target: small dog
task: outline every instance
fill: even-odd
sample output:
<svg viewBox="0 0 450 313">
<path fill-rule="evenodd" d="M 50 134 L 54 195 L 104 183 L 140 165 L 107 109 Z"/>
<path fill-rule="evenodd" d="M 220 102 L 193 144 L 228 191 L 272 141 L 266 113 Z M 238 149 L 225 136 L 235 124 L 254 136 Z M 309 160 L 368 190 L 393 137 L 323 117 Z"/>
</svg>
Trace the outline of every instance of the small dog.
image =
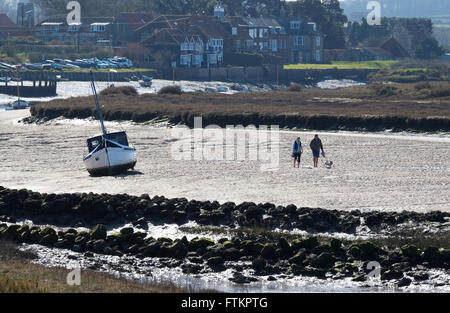
<svg viewBox="0 0 450 313">
<path fill-rule="evenodd" d="M 333 161 L 329 160 L 326 160 L 325 163 L 325 167 L 329 169 L 331 169 L 332 165 L 333 165 Z"/>
</svg>

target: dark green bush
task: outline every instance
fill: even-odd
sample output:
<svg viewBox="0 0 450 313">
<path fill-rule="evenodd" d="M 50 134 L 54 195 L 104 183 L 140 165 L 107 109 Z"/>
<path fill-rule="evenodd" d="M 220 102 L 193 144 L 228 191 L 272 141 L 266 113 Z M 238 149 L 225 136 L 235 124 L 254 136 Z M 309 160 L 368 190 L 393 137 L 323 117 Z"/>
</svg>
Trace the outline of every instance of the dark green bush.
<svg viewBox="0 0 450 313">
<path fill-rule="evenodd" d="M 178 85 L 172 85 L 170 86 L 166 86 L 162 88 L 158 91 L 158 94 L 175 94 L 179 95 L 182 94 L 182 90 L 180 86 Z"/>
<path fill-rule="evenodd" d="M 137 95 L 137 90 L 132 86 L 123 86 L 119 87 L 110 87 L 105 89 L 100 92 L 100 95 L 105 96 L 107 95 L 122 94 L 129 96 Z"/>
<path fill-rule="evenodd" d="M 264 60 L 264 56 L 262 54 L 256 53 L 225 53 L 224 56 L 224 61 L 227 65 L 236 66 L 262 66 Z"/>
</svg>

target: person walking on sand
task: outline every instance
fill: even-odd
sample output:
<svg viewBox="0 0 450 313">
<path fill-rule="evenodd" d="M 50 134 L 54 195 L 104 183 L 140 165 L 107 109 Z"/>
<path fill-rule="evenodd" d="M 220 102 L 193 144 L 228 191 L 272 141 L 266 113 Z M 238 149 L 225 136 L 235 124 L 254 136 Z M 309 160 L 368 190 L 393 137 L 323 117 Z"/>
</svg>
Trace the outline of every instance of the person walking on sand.
<svg viewBox="0 0 450 313">
<path fill-rule="evenodd" d="M 315 166 L 316 168 L 318 164 L 318 160 L 320 156 L 320 149 L 322 152 L 322 156 L 326 155 L 325 154 L 324 152 L 322 143 L 317 134 L 313 137 L 315 138 L 310 142 L 310 147 L 312 151 L 313 155 L 314 168 Z"/>
<path fill-rule="evenodd" d="M 299 167 L 300 167 L 300 163 L 301 155 L 303 151 L 302 145 L 301 141 L 299 136 L 294 142 L 293 146 L 292 155 L 294 158 L 294 168 L 297 160 L 298 166 Z"/>
</svg>

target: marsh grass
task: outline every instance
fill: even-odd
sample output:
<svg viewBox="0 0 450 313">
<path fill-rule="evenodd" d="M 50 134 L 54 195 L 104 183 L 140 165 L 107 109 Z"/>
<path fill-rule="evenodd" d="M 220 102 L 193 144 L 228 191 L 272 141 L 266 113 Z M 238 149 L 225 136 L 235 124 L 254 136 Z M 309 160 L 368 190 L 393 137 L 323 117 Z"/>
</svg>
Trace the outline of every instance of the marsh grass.
<svg viewBox="0 0 450 313">
<path fill-rule="evenodd" d="M 382 235 L 369 239 L 341 239 L 343 243 L 349 245 L 369 241 L 380 247 L 385 247 L 389 249 L 397 249 L 407 244 L 414 244 L 419 248 L 423 248 L 433 246 L 440 248 L 450 248 L 450 231 L 441 232 L 433 235 L 424 235 L 420 229 L 414 229 L 412 230 L 400 230 L 390 235 Z M 316 237 L 322 243 L 326 244 L 330 242 L 332 237 L 321 234 L 309 234 L 305 235 L 299 234 L 294 234 L 290 232 L 283 232 L 260 228 L 243 228 L 233 229 L 221 227 L 207 226 L 199 227 L 180 227 L 180 231 L 205 236 L 210 233 L 218 236 L 222 235 L 225 237 L 234 237 L 242 239 L 247 238 L 258 238 L 270 242 L 277 242 L 280 238 L 284 238 L 289 241 L 297 239 L 305 239 L 311 237 Z"/>
<path fill-rule="evenodd" d="M 81 270 L 81 286 L 71 286 L 66 283 L 66 279 L 70 270 L 63 268 L 51 267 L 45 267 L 41 265 L 31 263 L 30 259 L 36 257 L 33 253 L 19 250 L 16 244 L 6 241 L 0 241 L 0 293 L 174 293 L 197 292 L 214 292 L 210 290 L 202 290 L 195 286 L 189 286 L 185 288 L 177 287 L 175 283 L 170 281 L 151 281 L 147 283 L 130 280 L 123 278 L 118 278 L 108 274 L 89 270 Z"/>
</svg>

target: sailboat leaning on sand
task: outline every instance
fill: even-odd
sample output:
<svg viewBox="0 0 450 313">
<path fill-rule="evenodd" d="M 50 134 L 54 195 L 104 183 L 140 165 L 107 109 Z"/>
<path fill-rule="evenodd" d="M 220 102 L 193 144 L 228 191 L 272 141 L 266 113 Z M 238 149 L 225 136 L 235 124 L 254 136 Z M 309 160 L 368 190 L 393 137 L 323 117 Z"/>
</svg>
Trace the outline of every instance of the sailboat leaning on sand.
<svg viewBox="0 0 450 313">
<path fill-rule="evenodd" d="M 87 169 L 91 176 L 115 175 L 126 171 L 129 169 L 133 169 L 137 161 L 136 150 L 135 148 L 129 145 L 127 136 L 125 131 L 112 133 L 108 133 L 105 127 L 102 113 L 98 98 L 94 81 L 93 74 L 91 73 L 92 76 L 91 85 L 100 122 L 102 130 L 102 135 L 90 138 L 87 141 L 88 149 L 89 153 L 83 159 Z"/>
</svg>

